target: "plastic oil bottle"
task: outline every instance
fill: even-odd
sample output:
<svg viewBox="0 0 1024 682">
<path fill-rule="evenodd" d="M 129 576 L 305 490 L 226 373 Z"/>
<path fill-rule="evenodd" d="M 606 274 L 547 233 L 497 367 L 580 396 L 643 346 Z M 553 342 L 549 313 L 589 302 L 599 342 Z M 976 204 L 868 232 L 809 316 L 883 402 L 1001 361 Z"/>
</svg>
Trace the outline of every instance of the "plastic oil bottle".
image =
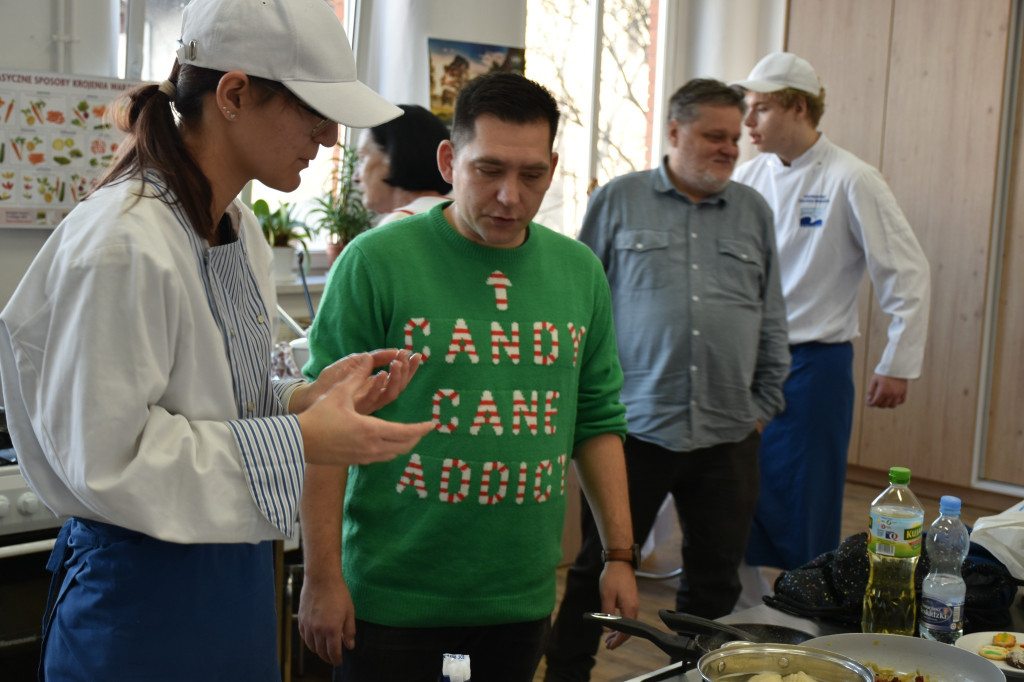
<svg viewBox="0 0 1024 682">
<path fill-rule="evenodd" d="M 892 467 L 889 474 L 890 486 L 871 503 L 869 525 L 868 552 L 870 567 L 869 579 L 863 603 L 862 620 L 862 631 L 866 633 L 883 633 L 909 635 L 915 635 L 916 597 L 914 574 L 921 552 L 924 508 L 908 487 L 911 474 L 909 469 L 902 467 Z"/>
<path fill-rule="evenodd" d="M 922 585 L 919 633 L 921 637 L 953 645 L 962 635 L 966 586 L 961 574 L 961 566 L 969 551 L 969 533 L 960 518 L 961 500 L 953 496 L 942 496 L 940 500 L 940 515 L 931 525 L 924 541 L 930 563 L 930 570 Z"/>
</svg>

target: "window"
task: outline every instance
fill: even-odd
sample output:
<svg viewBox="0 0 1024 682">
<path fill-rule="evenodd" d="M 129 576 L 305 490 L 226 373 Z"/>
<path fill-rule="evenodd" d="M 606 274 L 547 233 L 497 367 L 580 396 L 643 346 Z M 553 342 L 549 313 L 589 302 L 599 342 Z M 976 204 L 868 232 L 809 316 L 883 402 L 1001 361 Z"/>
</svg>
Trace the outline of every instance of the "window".
<svg viewBox="0 0 1024 682">
<path fill-rule="evenodd" d="M 536 220 L 569 236 L 577 232 L 585 212 L 588 190 L 626 172 L 651 168 L 654 131 L 653 121 L 656 68 L 656 20 L 659 0 L 527 0 L 527 76 L 547 86 L 558 100 L 564 114 L 555 148 L 560 157 L 555 179 Z"/>
</svg>

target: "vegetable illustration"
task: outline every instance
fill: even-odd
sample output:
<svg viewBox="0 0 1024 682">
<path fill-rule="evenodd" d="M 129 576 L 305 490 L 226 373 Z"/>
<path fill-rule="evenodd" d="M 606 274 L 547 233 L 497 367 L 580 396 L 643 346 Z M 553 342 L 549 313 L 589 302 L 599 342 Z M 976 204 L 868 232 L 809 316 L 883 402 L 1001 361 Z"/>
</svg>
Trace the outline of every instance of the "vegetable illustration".
<svg viewBox="0 0 1024 682">
<path fill-rule="evenodd" d="M 65 122 L 65 117 L 63 113 L 55 110 L 52 110 L 47 113 L 46 118 L 47 121 L 60 125 Z"/>
<path fill-rule="evenodd" d="M 45 159 L 45 154 L 41 153 L 32 153 L 28 155 L 28 159 L 31 164 L 36 165 L 42 163 Z"/>
<path fill-rule="evenodd" d="M 69 158 L 61 156 L 56 156 L 52 158 L 55 162 L 61 165 L 66 165 L 72 162 Z"/>
<path fill-rule="evenodd" d="M 14 102 L 13 98 L 8 105 L 7 111 L 4 118 L 5 124 L 10 117 L 13 108 Z"/>
<path fill-rule="evenodd" d="M 2 163 L 4 159 L 6 143 L 0 143 L 0 163 Z"/>
</svg>

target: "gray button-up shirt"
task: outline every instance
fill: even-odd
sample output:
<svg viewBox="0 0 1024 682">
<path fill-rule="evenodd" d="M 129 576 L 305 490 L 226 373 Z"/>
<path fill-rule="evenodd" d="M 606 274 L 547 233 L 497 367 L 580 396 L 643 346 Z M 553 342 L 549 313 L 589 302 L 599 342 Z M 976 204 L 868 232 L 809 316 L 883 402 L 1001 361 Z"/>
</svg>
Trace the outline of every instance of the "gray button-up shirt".
<svg viewBox="0 0 1024 682">
<path fill-rule="evenodd" d="M 663 161 L 661 168 L 619 176 L 593 193 L 579 236 L 603 262 L 610 285 L 619 353 L 625 379 L 621 397 L 626 407 L 630 435 L 680 453 L 743 439 L 760 419 L 765 424 L 784 407 L 782 387 L 789 370 L 788 336 L 774 237 L 773 214 L 761 195 L 747 187 L 730 181 L 723 191 L 694 204 L 673 186 Z"/>
</svg>

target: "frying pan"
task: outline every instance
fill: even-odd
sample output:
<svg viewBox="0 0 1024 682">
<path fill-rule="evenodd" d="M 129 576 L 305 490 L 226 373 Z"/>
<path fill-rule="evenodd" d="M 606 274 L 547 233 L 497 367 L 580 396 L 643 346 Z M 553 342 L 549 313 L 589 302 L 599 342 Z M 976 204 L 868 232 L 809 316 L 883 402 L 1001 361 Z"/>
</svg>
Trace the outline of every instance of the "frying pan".
<svg viewBox="0 0 1024 682">
<path fill-rule="evenodd" d="M 793 645 L 798 645 L 814 637 L 810 633 L 780 625 L 752 623 L 729 625 L 678 611 L 663 609 L 658 611 L 661 619 L 673 632 L 694 637 L 699 648 L 706 652 L 712 651 L 731 641 L 746 641 L 756 643 L 767 643 Z"/>
<path fill-rule="evenodd" d="M 675 660 L 694 660 L 702 655 L 718 648 L 727 642 L 741 641 L 746 642 L 780 644 L 799 644 L 814 636 L 805 632 L 781 626 L 754 623 L 735 626 L 708 620 L 698 616 L 662 608 L 658 613 L 664 623 L 675 632 L 668 633 L 640 621 L 608 613 L 584 613 L 585 619 L 599 623 L 606 628 L 645 639 L 667 653 Z"/>
<path fill-rule="evenodd" d="M 584 618 L 598 622 L 610 629 L 647 639 L 675 660 L 693 661 L 729 641 L 744 641 L 758 643 L 798 643 L 811 638 L 810 634 L 781 626 L 758 624 L 747 624 L 740 626 L 728 625 L 678 612 L 662 610 L 658 612 L 664 622 L 672 629 L 686 634 L 667 633 L 640 621 L 610 614 L 592 613 L 584 614 Z"/>
</svg>

